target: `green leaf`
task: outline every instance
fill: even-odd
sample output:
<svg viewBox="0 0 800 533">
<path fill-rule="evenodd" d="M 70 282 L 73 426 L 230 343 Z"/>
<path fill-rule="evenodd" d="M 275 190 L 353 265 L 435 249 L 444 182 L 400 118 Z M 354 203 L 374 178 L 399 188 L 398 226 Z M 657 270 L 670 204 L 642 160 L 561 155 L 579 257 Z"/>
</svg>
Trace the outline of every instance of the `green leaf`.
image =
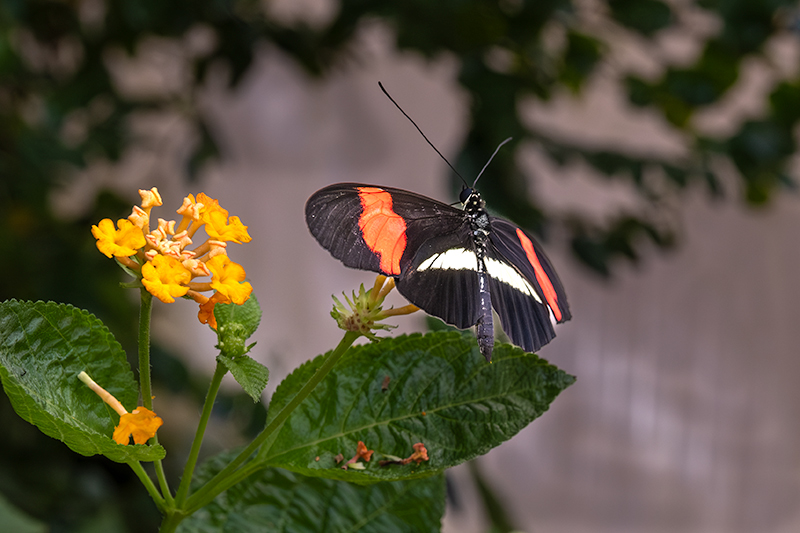
<svg viewBox="0 0 800 533">
<path fill-rule="evenodd" d="M 260 401 L 263 392 L 268 382 L 269 374 L 269 370 L 263 365 L 246 355 L 241 355 L 234 358 L 228 357 L 224 355 L 220 355 L 218 359 L 230 372 L 246 393 L 256 402 Z"/>
<path fill-rule="evenodd" d="M 246 346 L 246 341 L 256 330 L 260 322 L 262 312 L 255 296 L 251 295 L 249 299 L 242 305 L 232 304 L 216 304 L 214 310 L 214 314 L 217 321 L 218 348 L 222 354 L 232 359 L 248 352 L 254 344 Z"/>
<path fill-rule="evenodd" d="M 180 524 L 178 531 L 182 533 L 238 533 L 257 532 L 316 533 L 357 531 L 361 533 L 408 532 L 438 532 L 445 505 L 444 475 L 439 475 L 417 480 L 373 484 L 365 486 L 327 479 L 305 477 L 282 469 L 268 468 L 258 472 L 231 488 Z M 207 480 L 231 459 L 216 457 L 197 474 L 200 482 Z"/>
<path fill-rule="evenodd" d="M 15 507 L 4 497 L 0 494 L 0 531 L 4 531 L 18 533 L 46 533 L 49 529 L 47 525 L 30 517 Z"/>
<path fill-rule="evenodd" d="M 269 372 L 267 368 L 246 355 L 255 343 L 246 346 L 246 341 L 256 330 L 260 322 L 262 312 L 255 296 L 251 296 L 243 305 L 229 304 L 216 304 L 214 311 L 217 322 L 218 346 L 221 353 L 218 359 L 231 373 L 244 390 L 254 401 L 258 402 L 268 382 Z"/>
<path fill-rule="evenodd" d="M 495 348 L 492 363 L 486 363 L 479 353 L 474 337 L 460 332 L 435 332 L 424 335 L 399 336 L 352 348 L 315 390 L 289 417 L 271 446 L 260 458 L 269 464 L 309 475 L 365 482 L 414 478 L 438 473 L 486 452 L 510 438 L 543 413 L 558 394 L 573 382 L 574 378 L 536 356 L 511 345 L 500 344 Z M 322 356 L 301 366 L 285 379 L 276 391 L 269 409 L 269 418 L 273 418 L 297 392 L 322 363 Z M 358 441 L 363 441 L 375 454 L 363 470 L 343 470 L 335 458 L 340 453 L 346 461 L 355 455 Z M 430 460 L 422 463 L 379 465 L 381 459 L 410 457 L 413 444 L 420 442 L 426 446 Z"/>
<path fill-rule="evenodd" d="M 133 460 L 150 461 L 166 456 L 162 446 L 119 445 L 110 438 L 120 417 L 76 377 L 85 370 L 94 380 L 117 398 L 130 411 L 136 407 L 138 389 L 124 351 L 104 325 L 90 313 L 67 305 L 48 302 L 21 302 L 12 300 L 0 303 L 0 379 L 15 411 L 25 420 L 35 425 L 45 434 L 62 441 L 74 451 L 83 455 L 101 454 L 119 463 Z"/>
</svg>

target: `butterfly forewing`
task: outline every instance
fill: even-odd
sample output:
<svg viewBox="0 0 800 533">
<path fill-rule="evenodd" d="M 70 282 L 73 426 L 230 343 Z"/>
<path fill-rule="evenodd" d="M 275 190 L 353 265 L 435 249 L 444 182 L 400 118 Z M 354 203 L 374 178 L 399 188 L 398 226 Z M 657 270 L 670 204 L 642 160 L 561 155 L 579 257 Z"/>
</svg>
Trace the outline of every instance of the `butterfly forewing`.
<svg viewBox="0 0 800 533">
<path fill-rule="evenodd" d="M 366 245 L 358 222 L 363 208 L 356 186 L 334 185 L 320 190 L 310 197 L 306 205 L 306 221 L 310 231 L 320 244 L 324 248 L 348 267 L 380 272 L 380 257 L 376 256 Z"/>
<path fill-rule="evenodd" d="M 318 191 L 311 196 L 306 205 L 306 221 L 311 232 L 321 245 L 348 267 L 373 271 L 389 276 L 400 276 L 402 263 L 408 263 L 422 244 L 430 237 L 452 232 L 464 224 L 463 212 L 445 204 L 411 192 L 399 189 L 352 183 L 330 185 Z"/>
</svg>

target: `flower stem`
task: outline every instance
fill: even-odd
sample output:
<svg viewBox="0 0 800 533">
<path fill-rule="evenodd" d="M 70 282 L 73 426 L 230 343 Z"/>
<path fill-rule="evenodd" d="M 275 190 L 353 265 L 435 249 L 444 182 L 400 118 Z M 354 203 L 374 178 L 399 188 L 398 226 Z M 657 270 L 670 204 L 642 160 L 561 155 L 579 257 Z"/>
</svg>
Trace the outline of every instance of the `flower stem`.
<svg viewBox="0 0 800 533">
<path fill-rule="evenodd" d="M 154 460 L 154 466 L 156 474 L 163 497 L 168 506 L 173 507 L 174 505 L 174 499 L 170 490 L 161 459 Z M 158 445 L 158 440 L 156 435 L 151 440 L 152 445 Z"/>
<path fill-rule="evenodd" d="M 140 462 L 136 461 L 130 461 L 128 464 L 140 480 L 149 494 L 156 504 L 156 505 L 163 513 L 165 510 L 165 501 L 158 492 L 158 490 L 144 469 Z"/>
<path fill-rule="evenodd" d="M 181 510 L 174 509 L 166 513 L 159 529 L 159 533 L 173 533 L 181 521 L 189 515 Z"/>
<path fill-rule="evenodd" d="M 196 433 L 184 470 L 180 485 L 177 492 L 175 500 L 178 507 L 181 507 L 187 496 L 201 447 L 204 435 L 222 379 L 227 372 L 227 368 L 219 361 L 217 361 L 216 369 L 211 381 L 205 401 L 203 409 Z"/>
<path fill-rule="evenodd" d="M 118 399 L 95 382 L 85 371 L 81 371 L 77 377 L 94 392 L 119 415 L 122 416 L 129 413 L 127 411 Z"/>
<path fill-rule="evenodd" d="M 138 349 L 140 388 L 143 406 L 149 410 L 153 410 L 150 364 L 150 331 L 152 308 L 152 295 L 143 287 L 140 291 L 141 299 L 138 338 Z M 157 459 L 154 463 L 155 470 L 163 498 L 168 506 L 172 507 L 174 503 L 161 460 Z M 158 444 L 158 440 L 156 435 L 149 441 L 153 444 Z"/>
<path fill-rule="evenodd" d="M 335 349 L 328 356 L 312 377 L 256 438 L 225 467 L 195 493 L 186 500 L 185 512 L 191 513 L 207 504 L 219 494 L 234 484 L 261 468 L 259 464 L 250 464 L 240 470 L 237 470 L 255 451 L 280 429 L 290 415 L 308 396 L 327 375 L 334 366 L 361 334 L 357 332 L 348 331 Z M 269 448 L 259 451 L 258 461 L 263 460 Z M 247 474 L 242 476 L 239 472 Z"/>
<path fill-rule="evenodd" d="M 141 299 L 138 338 L 138 348 L 140 389 L 142 397 L 143 406 L 149 410 L 153 411 L 150 366 L 150 329 L 152 306 L 152 296 L 145 288 L 140 289 Z"/>
</svg>

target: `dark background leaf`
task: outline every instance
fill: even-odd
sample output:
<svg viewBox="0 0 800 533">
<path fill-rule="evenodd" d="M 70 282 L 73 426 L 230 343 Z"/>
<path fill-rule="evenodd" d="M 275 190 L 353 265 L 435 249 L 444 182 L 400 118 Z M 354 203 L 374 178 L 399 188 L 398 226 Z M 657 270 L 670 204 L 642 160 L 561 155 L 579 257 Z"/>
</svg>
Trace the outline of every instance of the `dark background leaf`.
<svg viewBox="0 0 800 533">
<path fill-rule="evenodd" d="M 18 533 L 45 533 L 47 530 L 47 525 L 30 518 L 7 502 L 5 498 L 0 497 L 0 530 Z"/>
</svg>

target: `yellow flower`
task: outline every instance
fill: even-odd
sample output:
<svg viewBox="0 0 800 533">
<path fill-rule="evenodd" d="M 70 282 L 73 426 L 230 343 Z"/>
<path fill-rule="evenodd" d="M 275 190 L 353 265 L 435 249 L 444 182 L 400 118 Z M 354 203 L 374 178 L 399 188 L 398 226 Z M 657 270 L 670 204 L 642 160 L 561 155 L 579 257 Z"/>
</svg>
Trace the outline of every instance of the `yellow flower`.
<svg viewBox="0 0 800 533">
<path fill-rule="evenodd" d="M 153 412 L 141 406 L 129 413 L 115 397 L 95 382 L 86 372 L 82 371 L 77 377 L 120 415 L 120 422 L 115 428 L 112 438 L 119 444 L 128 445 L 132 435 L 136 444 L 144 444 L 155 435 L 158 428 L 163 424 L 163 420 Z"/>
<path fill-rule="evenodd" d="M 197 194 L 196 202 L 203 206 L 200 212 L 201 214 L 201 218 L 203 218 L 208 214 L 215 211 L 220 211 L 224 212 L 225 216 L 228 217 L 228 211 L 221 207 L 218 201 L 201 192 Z"/>
<path fill-rule="evenodd" d="M 155 206 L 159 206 L 163 205 L 163 202 L 159 192 L 154 186 L 151 190 L 140 190 L 138 191 L 142 200 L 142 207 L 148 214 L 151 208 Z"/>
<path fill-rule="evenodd" d="M 149 215 L 143 210 L 138 206 L 134 206 L 131 215 L 128 216 L 128 220 L 143 231 L 145 231 L 149 223 Z"/>
<path fill-rule="evenodd" d="M 246 276 L 245 270 L 238 264 L 232 261 L 225 255 L 217 255 L 206 262 L 207 267 L 211 270 L 212 274 L 211 288 L 217 291 L 228 298 L 234 303 L 240 305 L 246 301 L 252 291 L 252 287 L 250 283 L 246 282 L 242 283 Z"/>
<path fill-rule="evenodd" d="M 118 229 L 115 229 L 113 222 L 109 219 L 102 219 L 98 225 L 92 227 L 92 234 L 97 240 L 96 244 L 99 250 L 108 257 L 128 257 L 133 255 L 146 244 L 144 236 L 140 228 L 127 219 L 122 219 L 118 220 L 117 225 Z"/>
<path fill-rule="evenodd" d="M 203 207 L 202 203 L 198 204 L 195 200 L 193 195 L 189 194 L 186 198 L 185 196 L 181 207 L 175 212 L 183 217 L 177 229 L 178 232 L 184 231 L 188 231 L 189 235 L 193 235 L 196 230 L 201 226 L 200 218 L 200 213 Z"/>
<path fill-rule="evenodd" d="M 142 266 L 142 283 L 149 292 L 165 303 L 175 302 L 174 297 L 184 296 L 190 288 L 186 285 L 191 281 L 191 273 L 183 266 L 181 262 L 173 257 L 161 255 L 156 255 Z"/>
<path fill-rule="evenodd" d="M 213 329 L 217 330 L 217 323 L 214 314 L 214 308 L 217 303 L 231 303 L 227 297 L 216 291 L 210 298 L 206 298 L 204 302 L 200 303 L 200 309 L 198 313 L 198 319 L 203 324 L 208 324 Z M 202 295 L 197 295 L 202 297 Z"/>
<path fill-rule="evenodd" d="M 222 241 L 231 241 L 240 244 L 250 242 L 251 238 L 247 231 L 247 227 L 241 223 L 239 217 L 235 216 L 228 217 L 227 212 L 222 211 L 213 211 L 206 216 L 206 231 L 211 238 Z"/>
<path fill-rule="evenodd" d="M 146 444 L 148 440 L 154 436 L 159 427 L 163 424 L 163 420 L 153 412 L 144 407 L 140 406 L 135 409 L 130 413 L 123 414 L 120 418 L 119 424 L 115 429 L 113 435 L 113 440 L 122 445 L 128 445 L 132 436 L 135 444 Z"/>
<path fill-rule="evenodd" d="M 197 203 L 202 203 L 204 207 L 201 211 L 201 218 L 205 225 L 206 233 L 213 239 L 221 241 L 231 241 L 240 244 L 250 242 L 251 238 L 247 231 L 247 226 L 243 226 L 238 216 L 233 216 L 229 217 L 228 211 L 221 207 L 218 201 L 200 192 L 197 198 Z"/>
</svg>

